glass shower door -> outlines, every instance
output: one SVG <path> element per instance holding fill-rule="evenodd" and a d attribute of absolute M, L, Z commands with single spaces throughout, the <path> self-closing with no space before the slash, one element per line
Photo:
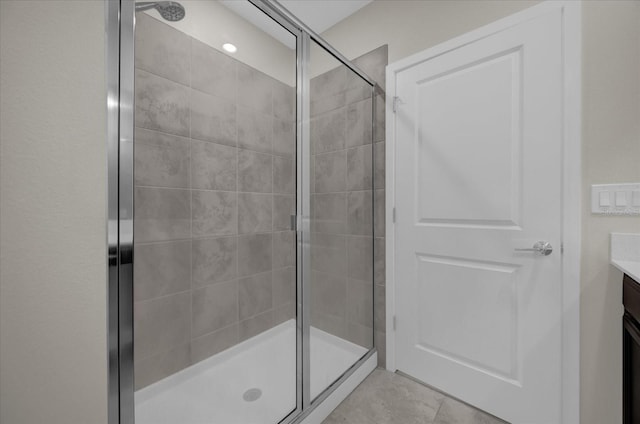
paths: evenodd
<path fill-rule="evenodd" d="M 310 52 L 310 96 L 311 204 L 311 244 L 310 313 L 310 399 L 315 399 L 366 354 L 373 346 L 373 153 L 372 149 L 373 131 L 372 87 L 356 73 L 336 59 L 320 45 L 312 41 Z"/>
<path fill-rule="evenodd" d="M 296 238 L 290 222 L 296 208 L 296 56 L 297 36 L 247 1 L 183 1 L 184 19 L 170 22 L 158 7 L 135 13 L 134 253 L 133 316 L 134 336 L 135 420 L 136 424 L 248 424 L 277 423 L 299 408 L 296 288 Z M 233 54 L 222 45 L 233 43 L 237 49 Z"/>

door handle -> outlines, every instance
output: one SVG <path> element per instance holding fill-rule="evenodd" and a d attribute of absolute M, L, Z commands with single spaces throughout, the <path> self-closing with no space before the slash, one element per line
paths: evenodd
<path fill-rule="evenodd" d="M 547 256 L 551 254 L 553 250 L 552 245 L 548 242 L 543 241 L 539 241 L 534 244 L 532 248 L 518 248 L 514 249 L 515 251 L 526 252 L 530 251 L 531 252 L 535 252 L 542 256 Z"/>

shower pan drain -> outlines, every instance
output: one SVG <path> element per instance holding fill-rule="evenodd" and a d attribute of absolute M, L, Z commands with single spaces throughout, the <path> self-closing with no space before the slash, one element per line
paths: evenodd
<path fill-rule="evenodd" d="M 243 395 L 243 397 L 244 401 L 248 402 L 252 402 L 258 400 L 262 395 L 262 391 L 258 388 L 251 388 L 246 391 Z"/>

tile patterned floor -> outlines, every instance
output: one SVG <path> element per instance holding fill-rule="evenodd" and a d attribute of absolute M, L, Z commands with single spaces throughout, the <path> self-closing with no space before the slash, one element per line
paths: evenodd
<path fill-rule="evenodd" d="M 503 421 L 446 396 L 441 393 L 420 384 L 403 376 L 383 370 L 375 370 L 345 401 L 341 403 L 322 424 L 508 424 Z"/>

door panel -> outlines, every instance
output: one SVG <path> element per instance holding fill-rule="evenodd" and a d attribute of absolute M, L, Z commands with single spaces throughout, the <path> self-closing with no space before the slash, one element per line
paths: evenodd
<path fill-rule="evenodd" d="M 461 69 L 454 69 L 416 83 L 418 106 L 416 125 L 419 137 L 427 142 L 419 143 L 418 192 L 416 197 L 419 201 L 418 217 L 420 223 L 435 224 L 518 225 L 519 217 L 520 124 L 520 51 L 511 51 L 496 57 L 474 63 Z M 485 107 L 485 99 L 491 99 L 491 107 Z M 451 97 L 452 93 L 465 94 Z"/>
<path fill-rule="evenodd" d="M 136 384 L 132 410 L 123 408 L 123 422 L 142 424 L 224 424 L 275 423 L 301 411 L 302 351 L 298 320 L 298 243 L 290 222 L 298 199 L 297 156 L 297 49 L 300 33 L 288 23 L 278 21 L 249 2 L 184 2 L 185 18 L 176 22 L 166 21 L 155 8 L 135 11 L 135 104 L 134 160 L 133 329 L 133 376 Z M 240 46 L 235 54 L 225 50 L 221 45 L 231 39 Z"/>
<path fill-rule="evenodd" d="M 310 295 L 310 397 L 312 402 L 373 347 L 373 147 L 373 107 L 371 86 L 313 40 L 310 46 L 309 72 L 310 130 L 311 211 L 309 240 L 311 253 L 308 264 L 311 270 L 309 287 Z"/>
<path fill-rule="evenodd" d="M 417 255 L 418 263 L 418 294 L 415 299 L 420 303 L 418 338 L 418 348 L 483 372 L 496 374 L 509 379 L 514 379 L 516 372 L 516 320 L 514 316 L 517 311 L 516 286 L 519 266 L 422 255 Z M 454 299 L 453 305 L 449 302 L 443 303 L 441 299 Z M 455 326 L 443 326 L 442 322 L 448 322 Z"/>
<path fill-rule="evenodd" d="M 396 199 L 397 368 L 450 394 L 513 423 L 560 423 L 561 357 L 561 229 L 562 65 L 560 12 L 550 12 L 411 66 L 397 74 L 396 87 L 401 103 L 396 116 Z M 555 250 L 548 256 L 514 249 L 530 248 L 539 240 L 549 241 Z"/>

